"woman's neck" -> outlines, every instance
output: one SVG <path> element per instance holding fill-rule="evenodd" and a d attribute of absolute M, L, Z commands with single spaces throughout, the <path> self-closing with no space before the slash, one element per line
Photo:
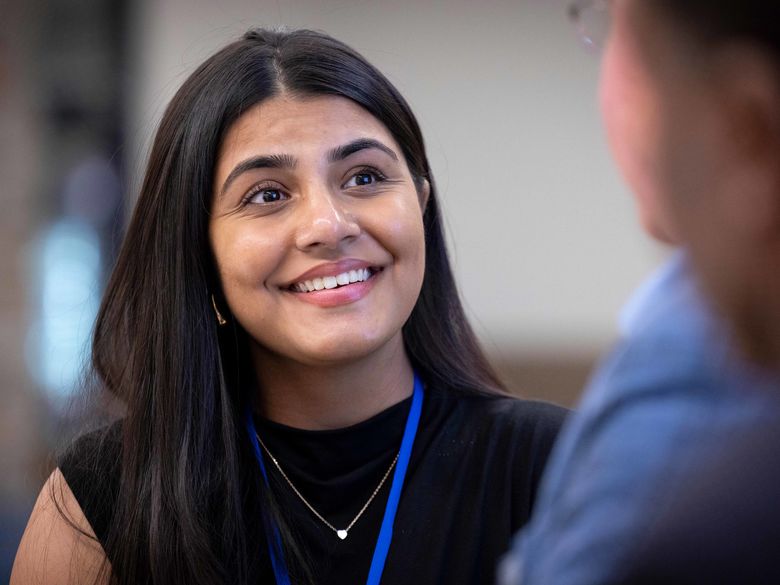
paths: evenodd
<path fill-rule="evenodd" d="M 309 365 L 272 355 L 259 348 L 252 348 L 258 389 L 256 408 L 267 419 L 300 429 L 319 430 L 342 428 L 359 423 L 412 395 L 414 374 L 400 336 L 397 341 L 392 341 L 376 352 L 353 362 L 323 365 Z"/>

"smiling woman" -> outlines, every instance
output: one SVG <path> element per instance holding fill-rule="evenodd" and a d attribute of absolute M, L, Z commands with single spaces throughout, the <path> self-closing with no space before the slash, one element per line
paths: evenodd
<path fill-rule="evenodd" d="M 318 378 L 316 394 L 288 409 L 293 420 L 274 416 L 275 401 L 288 402 L 295 389 L 312 385 L 301 380 L 301 363 L 314 368 L 347 360 L 378 374 L 386 363 L 404 358 L 401 330 L 419 297 L 425 266 L 423 212 L 431 190 L 426 178 L 418 188 L 392 134 L 379 120 L 349 99 L 333 96 L 294 98 L 283 92 L 243 114 L 226 133 L 215 170 L 215 190 L 222 192 L 213 202 L 209 234 L 226 303 L 247 332 L 260 387 L 275 389 L 262 395 L 268 417 L 303 427 L 342 426 L 363 420 L 378 408 L 408 396 L 412 373 L 406 372 L 407 385 L 381 384 L 386 396 L 373 391 L 358 394 L 341 383 L 324 393 Z M 328 408 L 334 397 L 348 393 L 351 409 Z M 283 355 L 295 364 L 293 373 L 273 366 Z"/>
<path fill-rule="evenodd" d="M 255 30 L 211 57 L 185 82 L 166 111 L 155 141 L 138 203 L 102 306 L 93 341 L 93 365 L 105 391 L 125 404 L 125 414 L 114 424 L 75 442 L 43 489 L 17 556 L 13 583 L 163 583 L 167 584 L 330 583 L 492 583 L 496 561 L 530 514 L 539 477 L 563 417 L 561 408 L 509 398 L 488 364 L 464 316 L 447 256 L 435 188 L 417 121 L 396 89 L 356 52 L 328 36 L 310 31 L 283 32 Z"/>

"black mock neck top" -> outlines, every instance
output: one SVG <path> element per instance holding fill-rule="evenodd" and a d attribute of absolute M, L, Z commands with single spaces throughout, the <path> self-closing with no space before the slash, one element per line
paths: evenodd
<path fill-rule="evenodd" d="M 397 513 L 392 540 L 382 580 L 382 585 L 473 585 L 494 583 L 496 563 L 509 546 L 512 537 L 530 517 L 540 477 L 566 411 L 556 406 L 502 396 L 465 395 L 456 391 L 428 387 L 425 392 L 422 413 Z M 256 417 L 255 421 L 258 434 L 296 488 L 311 505 L 337 529 L 346 528 L 376 488 L 398 452 L 411 403 L 411 397 L 354 426 L 337 430 L 317 431 L 300 430 Z M 271 489 L 298 541 L 310 560 L 310 568 L 318 585 L 365 584 L 392 480 L 392 473 L 343 541 L 307 508 L 267 456 L 265 460 Z M 105 497 L 92 497 L 99 490 L 104 494 L 116 485 L 116 464 L 107 457 L 104 475 L 79 467 L 79 443 L 60 463 L 60 469 L 98 537 L 103 542 L 112 519 Z M 260 583 L 274 583 L 265 541 L 258 544 Z M 256 460 L 245 461 L 258 468 Z"/>

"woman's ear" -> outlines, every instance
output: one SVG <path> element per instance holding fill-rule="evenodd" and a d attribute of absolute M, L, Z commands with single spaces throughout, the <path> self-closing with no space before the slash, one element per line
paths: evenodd
<path fill-rule="evenodd" d="M 418 189 L 420 206 L 424 214 L 430 197 L 431 187 L 430 183 L 427 179 L 423 179 L 420 188 Z"/>

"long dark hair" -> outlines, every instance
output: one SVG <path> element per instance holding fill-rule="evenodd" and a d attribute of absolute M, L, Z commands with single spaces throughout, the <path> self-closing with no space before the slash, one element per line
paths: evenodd
<path fill-rule="evenodd" d="M 780 5 L 776 1 L 768 0 L 653 0 L 646 3 L 660 9 L 680 26 L 694 35 L 707 46 L 714 46 L 728 42 L 747 42 L 769 51 L 775 60 L 780 61 Z"/>
<path fill-rule="evenodd" d="M 252 30 L 208 59 L 186 81 L 166 109 L 154 142 L 137 205 L 104 297 L 96 325 L 92 355 L 95 372 L 104 390 L 122 401 L 126 410 L 119 424 L 121 454 L 111 527 L 104 543 L 115 583 L 249 584 L 265 551 L 262 524 L 248 518 L 281 523 L 285 552 L 305 580 L 305 554 L 285 527 L 283 515 L 257 477 L 241 419 L 249 397 L 243 389 L 252 383 L 246 364 L 246 334 L 236 323 L 219 330 L 212 311 L 211 294 L 223 303 L 207 232 L 217 151 L 228 128 L 249 108 L 281 92 L 302 96 L 333 95 L 352 99 L 384 124 L 400 146 L 418 188 L 427 180 L 432 188 L 424 216 L 426 265 L 421 294 L 403 330 L 405 346 L 414 367 L 429 384 L 469 393 L 500 393 L 504 389 L 486 359 L 464 315 L 447 254 L 438 201 L 419 126 L 406 101 L 380 72 L 352 49 L 326 35 L 306 30 L 291 31 Z"/>

